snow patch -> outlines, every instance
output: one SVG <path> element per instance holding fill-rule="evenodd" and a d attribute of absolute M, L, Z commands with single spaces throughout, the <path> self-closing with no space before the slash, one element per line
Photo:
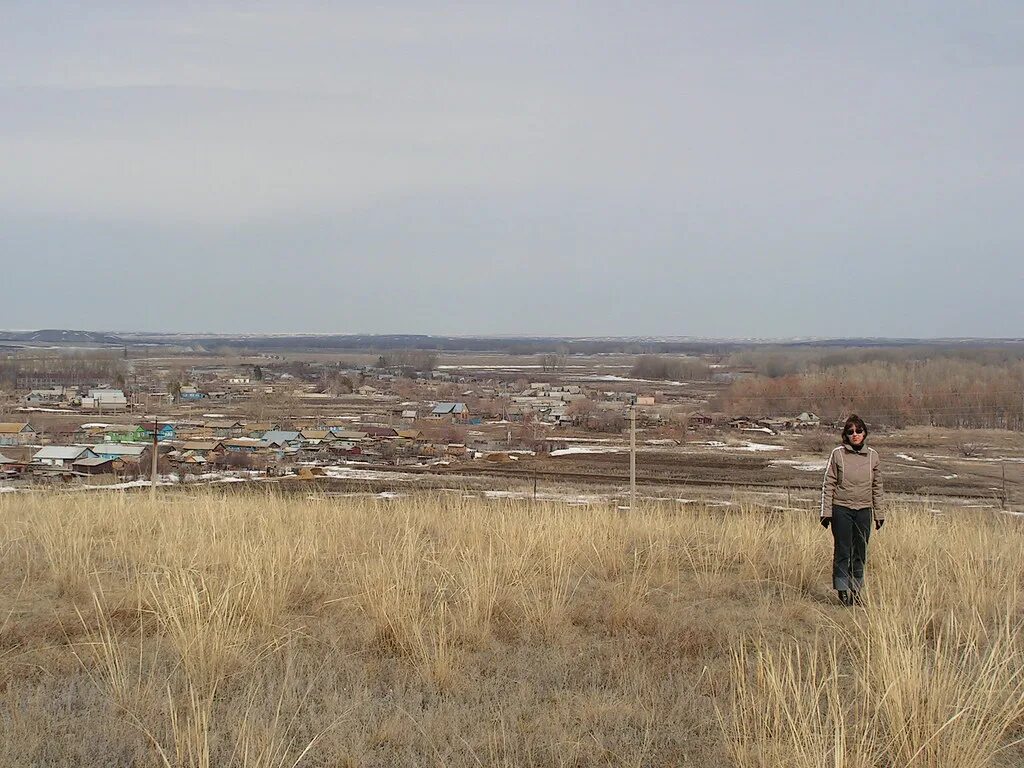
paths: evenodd
<path fill-rule="evenodd" d="M 553 457 L 560 456 L 580 454 L 591 454 L 614 453 L 620 452 L 622 449 L 616 447 L 604 446 L 593 446 L 581 445 L 579 446 L 573 446 L 568 448 L 551 451 L 549 455 Z"/>

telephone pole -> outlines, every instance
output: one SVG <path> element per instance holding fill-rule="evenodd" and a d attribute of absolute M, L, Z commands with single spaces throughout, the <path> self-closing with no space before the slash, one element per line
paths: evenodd
<path fill-rule="evenodd" d="M 630 408 L 630 500 L 629 507 L 631 513 L 635 510 L 636 492 L 636 395 L 631 399 Z"/>
<path fill-rule="evenodd" d="M 156 495 L 158 455 L 158 428 L 159 430 L 158 418 L 154 415 L 153 426 L 153 441 L 152 450 L 151 473 L 151 492 L 150 496 L 152 501 L 156 501 Z"/>

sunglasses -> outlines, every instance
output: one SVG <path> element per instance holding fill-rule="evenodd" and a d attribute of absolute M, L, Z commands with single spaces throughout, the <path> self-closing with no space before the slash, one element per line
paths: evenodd
<path fill-rule="evenodd" d="M 848 437 L 855 434 L 864 434 L 864 430 L 860 428 L 856 427 L 846 428 L 845 433 Z"/>

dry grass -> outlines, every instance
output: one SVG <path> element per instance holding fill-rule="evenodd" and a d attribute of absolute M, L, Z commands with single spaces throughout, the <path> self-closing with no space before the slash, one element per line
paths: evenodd
<path fill-rule="evenodd" d="M 868 609 L 840 610 L 829 591 L 830 536 L 806 515 L 771 513 L 752 505 L 722 508 L 651 506 L 629 516 L 614 509 L 429 495 L 390 500 L 279 497 L 201 492 L 169 494 L 152 504 L 144 494 L 2 495 L 0 504 L 0 765 L 234 767 L 446 765 L 529 766 L 979 766 L 1020 764 L 1024 754 L 1015 743 L 1024 725 L 1024 665 L 1019 584 L 1024 573 L 1024 536 L 1016 520 L 899 508 L 870 546 Z"/>

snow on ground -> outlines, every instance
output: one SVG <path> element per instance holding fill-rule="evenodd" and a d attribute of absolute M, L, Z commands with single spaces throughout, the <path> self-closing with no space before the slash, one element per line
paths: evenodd
<path fill-rule="evenodd" d="M 770 461 L 770 466 L 788 466 L 800 471 L 819 472 L 824 471 L 827 465 L 827 461 L 804 461 L 788 459 L 780 459 Z"/>
<path fill-rule="evenodd" d="M 78 413 L 78 411 L 71 409 L 62 409 L 38 407 L 20 407 L 15 410 L 18 412 L 29 412 L 52 413 Z"/>
<path fill-rule="evenodd" d="M 638 378 L 620 376 L 615 374 L 603 374 L 599 375 L 590 375 L 570 376 L 565 378 L 568 380 L 578 381 L 601 382 L 640 383 L 675 386 L 689 386 L 688 382 L 665 380 L 657 380 Z"/>
<path fill-rule="evenodd" d="M 542 492 L 536 495 L 536 499 L 540 501 L 557 501 L 582 505 L 607 503 L 610 499 L 609 495 L 565 494 Z M 482 492 L 484 498 L 493 499 L 530 499 L 534 498 L 533 492 L 525 491 L 497 490 L 486 490 Z M 464 496 L 464 498 L 474 498 L 472 494 Z"/>
<path fill-rule="evenodd" d="M 785 450 L 783 446 L 751 442 L 747 442 L 742 446 L 727 446 L 727 450 L 737 450 L 753 452 L 763 452 L 780 451 Z"/>
<path fill-rule="evenodd" d="M 392 480 L 406 482 L 419 478 L 419 475 L 409 473 L 382 471 L 377 471 L 350 466 L 342 466 L 336 465 L 323 468 L 324 476 L 333 479 L 356 480 Z"/>
<path fill-rule="evenodd" d="M 578 454 L 589 454 L 612 453 L 621 452 L 622 448 L 607 446 L 596 446 L 580 445 L 558 450 L 551 451 L 549 455 L 553 457 Z"/>
<path fill-rule="evenodd" d="M 896 458 L 902 459 L 906 461 L 912 462 L 916 462 L 918 460 L 908 454 L 902 453 L 895 454 Z"/>
<path fill-rule="evenodd" d="M 539 364 L 509 365 L 495 364 L 462 364 L 460 365 L 450 364 L 435 366 L 439 370 L 492 370 L 499 371 L 538 370 L 545 369 L 546 366 Z M 585 368 L 588 366 L 577 364 L 559 366 L 564 369 L 571 368 Z"/>
<path fill-rule="evenodd" d="M 757 443 L 748 441 L 741 445 L 730 445 L 721 441 L 711 440 L 697 445 L 705 445 L 709 447 L 734 451 L 762 452 L 779 451 L 785 450 L 785 446 Z"/>
<path fill-rule="evenodd" d="M 759 432 L 769 434 L 776 434 L 773 430 L 767 427 L 751 427 L 749 428 L 744 428 L 740 431 L 753 432 Z"/>

